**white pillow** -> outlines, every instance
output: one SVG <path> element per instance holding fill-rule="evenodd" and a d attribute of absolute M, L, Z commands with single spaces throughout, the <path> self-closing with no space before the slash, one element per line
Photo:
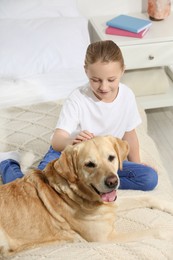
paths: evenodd
<path fill-rule="evenodd" d="M 63 68 L 79 68 L 83 67 L 86 49 L 89 43 L 88 23 L 86 19 L 82 17 L 61 17 L 57 18 L 27 19 L 2 19 L 0 23 L 0 77 L 13 77 L 28 76 L 45 73 L 55 72 Z"/>
<path fill-rule="evenodd" d="M 53 17 L 66 16 L 73 17 L 80 16 L 78 11 L 77 8 L 76 0 L 0 0 L 0 18 L 18 18 L 23 19 L 21 18 L 27 19 L 38 18 L 49 17 Z"/>

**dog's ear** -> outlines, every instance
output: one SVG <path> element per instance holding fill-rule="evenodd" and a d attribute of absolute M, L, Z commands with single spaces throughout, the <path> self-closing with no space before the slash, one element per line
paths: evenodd
<path fill-rule="evenodd" d="M 65 148 L 65 149 L 62 153 L 59 159 L 55 161 L 54 166 L 54 167 L 58 174 L 59 174 L 64 178 L 70 182 L 73 183 L 75 182 L 77 178 L 76 171 L 77 171 L 76 166 L 76 162 L 77 152 L 74 146 L 70 145 Z"/>
<path fill-rule="evenodd" d="M 112 137 L 113 136 L 109 137 L 113 143 L 114 145 L 114 149 L 116 150 L 119 162 L 119 166 L 120 170 L 122 170 L 122 166 L 123 160 L 125 160 L 126 159 L 129 152 L 129 146 L 127 142 L 127 141 L 122 140 L 118 138 Z"/>

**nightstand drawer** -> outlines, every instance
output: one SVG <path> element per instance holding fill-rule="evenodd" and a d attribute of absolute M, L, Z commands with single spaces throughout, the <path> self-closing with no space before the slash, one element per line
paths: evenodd
<path fill-rule="evenodd" d="M 161 66 L 165 66 L 173 63 L 173 42 L 166 42 L 162 43 L 155 43 L 140 45 L 122 46 L 121 49 L 124 57 L 126 68 L 127 69 L 134 69 L 145 68 Z"/>

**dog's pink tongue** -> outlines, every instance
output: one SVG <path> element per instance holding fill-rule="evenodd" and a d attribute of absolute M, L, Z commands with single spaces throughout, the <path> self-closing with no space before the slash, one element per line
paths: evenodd
<path fill-rule="evenodd" d="M 108 193 L 103 193 L 101 196 L 102 200 L 106 202 L 111 202 L 115 200 L 116 200 L 117 194 L 116 195 L 116 190 L 114 190 Z"/>

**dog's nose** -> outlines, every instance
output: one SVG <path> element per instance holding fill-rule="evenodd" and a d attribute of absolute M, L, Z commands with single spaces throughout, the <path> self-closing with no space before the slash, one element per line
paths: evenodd
<path fill-rule="evenodd" d="M 105 181 L 105 185 L 110 188 L 116 188 L 118 185 L 118 180 L 116 176 L 114 175 L 110 175 L 112 176 L 107 177 Z"/>

